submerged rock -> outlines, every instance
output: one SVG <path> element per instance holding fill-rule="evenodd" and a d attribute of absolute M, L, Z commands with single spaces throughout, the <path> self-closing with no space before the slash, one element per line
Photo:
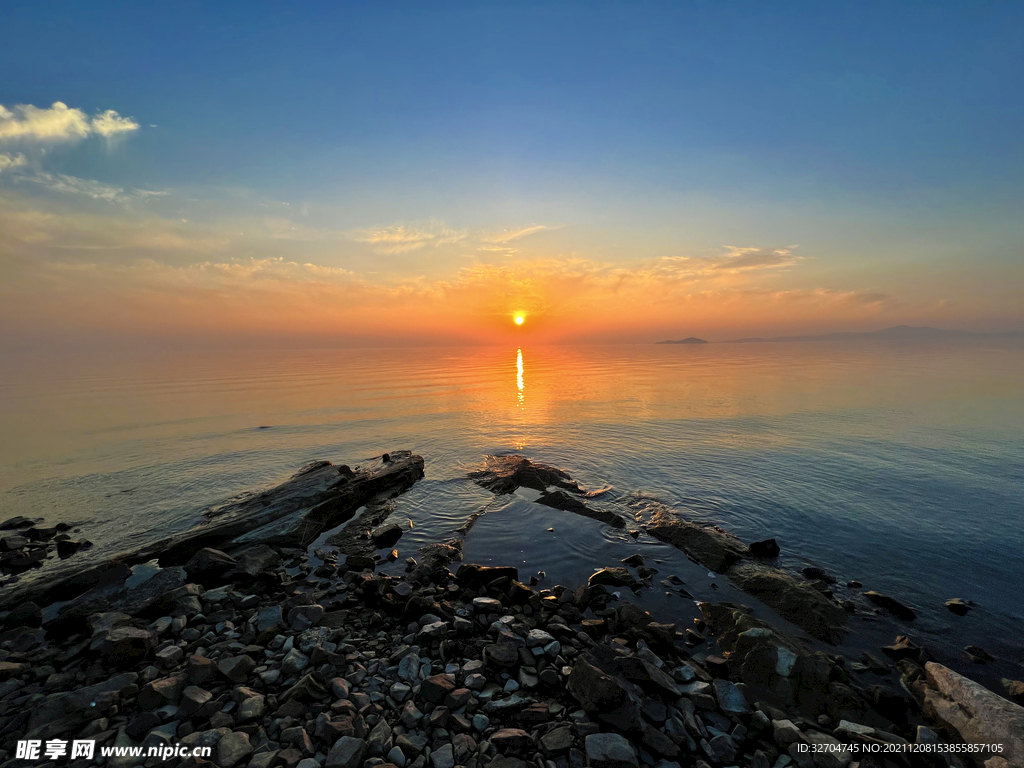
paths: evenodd
<path fill-rule="evenodd" d="M 906 621 L 913 621 L 916 617 L 916 612 L 908 606 L 889 596 L 873 590 L 864 592 L 864 596 L 876 605 L 886 610 L 896 617 Z"/>

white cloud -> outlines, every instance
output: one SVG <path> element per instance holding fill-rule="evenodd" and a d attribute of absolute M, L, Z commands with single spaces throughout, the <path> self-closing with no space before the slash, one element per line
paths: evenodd
<path fill-rule="evenodd" d="M 71 108 L 59 101 L 46 109 L 27 104 L 15 105 L 11 110 L 0 105 L 0 141 L 68 142 L 81 140 L 91 135 L 98 135 L 108 139 L 137 130 L 140 126 L 134 119 L 120 116 L 115 110 L 106 110 L 91 118 L 81 109 Z"/>
<path fill-rule="evenodd" d="M 91 125 L 94 132 L 107 138 L 117 135 L 130 132 L 138 129 L 140 125 L 131 118 L 122 117 L 115 110 L 107 110 L 93 118 Z"/>
<path fill-rule="evenodd" d="M 12 155 L 5 153 L 0 153 L 0 173 L 10 169 L 26 165 L 26 158 L 21 154 Z"/>
<path fill-rule="evenodd" d="M 430 245 L 437 246 L 458 242 L 465 239 L 468 234 L 464 231 L 451 229 L 439 221 L 430 220 L 419 224 L 404 224 L 354 232 L 351 236 L 353 240 L 371 244 L 375 252 L 388 255 L 410 252 Z"/>
<path fill-rule="evenodd" d="M 27 181 L 38 184 L 50 191 L 67 194 L 84 195 L 96 200 L 121 203 L 147 199 L 167 195 L 165 191 L 130 189 L 107 185 L 94 180 L 85 179 L 63 174 L 52 174 L 44 172 L 38 172 L 21 177 Z"/>

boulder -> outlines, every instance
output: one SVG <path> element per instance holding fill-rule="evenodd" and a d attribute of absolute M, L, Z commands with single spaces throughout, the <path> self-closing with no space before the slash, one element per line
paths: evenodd
<path fill-rule="evenodd" d="M 515 567 L 505 566 L 484 566 L 476 564 L 462 564 L 456 572 L 456 579 L 462 587 L 470 589 L 477 590 L 498 579 L 518 580 L 518 571 Z"/>
<path fill-rule="evenodd" d="M 923 697 L 923 707 L 926 713 L 945 727 L 955 730 L 964 741 L 970 744 L 1003 744 L 1003 752 L 998 755 L 1012 765 L 1024 765 L 1024 708 L 990 691 L 981 685 L 935 662 L 926 662 L 925 667 L 927 682 L 916 682 L 917 689 Z"/>

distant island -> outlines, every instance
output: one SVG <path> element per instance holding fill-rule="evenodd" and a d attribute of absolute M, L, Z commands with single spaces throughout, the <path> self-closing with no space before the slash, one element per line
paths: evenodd
<path fill-rule="evenodd" d="M 993 338 L 1024 338 L 1024 332 L 1016 331 L 997 333 L 989 333 L 942 329 L 925 326 L 899 325 L 871 332 L 839 332 L 816 335 L 805 335 L 770 337 L 748 337 L 723 341 L 719 343 L 757 343 L 780 342 L 833 341 L 881 340 L 901 341 L 962 340 Z M 694 337 L 689 337 L 685 339 L 660 341 L 655 344 L 704 344 L 710 342 Z"/>
<path fill-rule="evenodd" d="M 704 344 L 708 343 L 706 340 L 695 337 L 686 337 L 688 338 L 677 340 L 668 340 L 656 342 L 658 344 Z"/>

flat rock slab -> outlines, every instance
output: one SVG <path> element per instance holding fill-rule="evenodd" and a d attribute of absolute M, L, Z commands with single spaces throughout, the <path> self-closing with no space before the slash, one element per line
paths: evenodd
<path fill-rule="evenodd" d="M 1003 751 L 998 756 L 1004 758 L 1010 766 L 1024 765 L 1024 708 L 998 695 L 979 684 L 935 662 L 924 664 L 928 685 L 922 688 L 925 712 L 947 727 L 955 730 L 965 742 L 972 744 L 1001 744 Z"/>
<path fill-rule="evenodd" d="M 124 582 L 129 566 L 157 559 L 162 567 L 185 564 L 196 552 L 208 547 L 233 551 L 256 544 L 299 547 L 309 544 L 325 529 L 339 524 L 371 500 L 395 496 L 406 490 L 423 476 L 423 458 L 408 451 L 398 451 L 384 456 L 365 467 L 355 469 L 325 461 L 314 462 L 305 466 L 284 483 L 262 492 L 242 494 L 204 511 L 205 521 L 191 529 L 138 549 L 114 555 L 93 551 L 94 562 L 91 566 L 81 561 L 57 566 L 46 576 L 0 590 L 0 607 L 12 606 L 29 599 L 41 605 L 75 597 L 98 585 Z"/>

